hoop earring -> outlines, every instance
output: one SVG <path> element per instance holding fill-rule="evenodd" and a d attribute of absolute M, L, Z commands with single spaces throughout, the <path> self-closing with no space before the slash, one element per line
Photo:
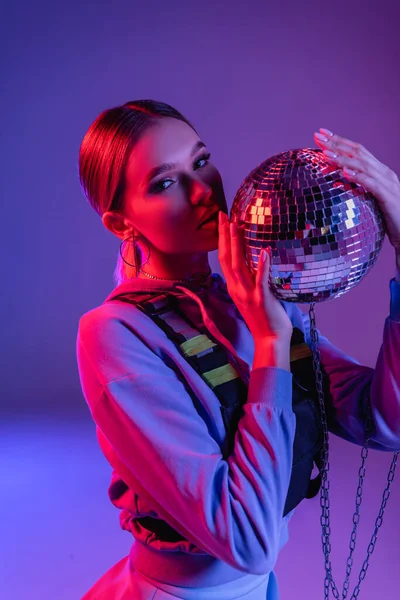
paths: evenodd
<path fill-rule="evenodd" d="M 140 237 L 132 235 L 133 236 L 129 236 L 122 241 L 120 245 L 120 255 L 123 261 L 128 265 L 134 268 L 136 272 L 136 276 L 143 265 L 147 263 L 150 257 L 150 249 L 148 246 L 148 255 L 146 261 L 140 264 L 140 254 L 136 244 L 135 245 L 134 239 L 138 239 Z M 123 255 L 122 248 L 123 244 L 132 237 L 132 243 L 133 251 L 136 263 L 132 264 L 127 261 L 126 260 Z"/>

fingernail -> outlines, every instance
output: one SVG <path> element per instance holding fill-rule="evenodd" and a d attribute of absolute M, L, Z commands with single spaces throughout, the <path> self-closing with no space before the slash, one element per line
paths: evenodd
<path fill-rule="evenodd" d="M 315 137 L 320 140 L 326 142 L 328 141 L 328 138 L 320 133 L 315 132 Z"/>
<path fill-rule="evenodd" d="M 320 132 L 321 132 L 331 137 L 334 135 L 330 130 L 322 128 L 320 128 Z"/>
<path fill-rule="evenodd" d="M 264 248 L 261 252 L 261 259 L 264 264 L 265 260 L 266 262 L 267 252 Z"/>
<path fill-rule="evenodd" d="M 327 157 L 332 158 L 337 158 L 338 156 L 337 154 L 333 152 L 328 150 L 324 150 L 323 152 Z"/>
<path fill-rule="evenodd" d="M 264 263 L 265 261 L 268 253 L 270 260 L 272 256 L 272 251 L 270 246 L 268 246 L 262 250 L 262 257 Z"/>
<path fill-rule="evenodd" d="M 352 170 L 345 168 L 343 168 L 343 171 L 345 175 L 349 176 L 354 177 L 356 176 L 356 172 Z"/>

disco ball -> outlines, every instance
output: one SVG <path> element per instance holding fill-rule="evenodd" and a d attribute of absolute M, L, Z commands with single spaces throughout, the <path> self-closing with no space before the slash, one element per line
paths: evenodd
<path fill-rule="evenodd" d="M 241 184 L 233 201 L 230 220 L 243 230 L 243 240 L 246 263 L 251 272 L 256 274 L 261 250 L 269 245 L 272 251 L 272 261 L 269 285 L 277 298 L 286 301 L 300 303 L 318 302 L 339 297 L 357 285 L 374 264 L 382 247 L 385 234 L 384 221 L 374 196 L 363 187 L 345 178 L 340 172 L 338 167 L 328 162 L 322 150 L 307 148 L 287 151 L 269 158 L 254 169 Z"/>

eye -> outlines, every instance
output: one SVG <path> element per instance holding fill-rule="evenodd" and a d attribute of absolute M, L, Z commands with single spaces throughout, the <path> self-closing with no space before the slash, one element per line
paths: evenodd
<path fill-rule="evenodd" d="M 162 192 L 168 189 L 170 185 L 167 186 L 163 185 L 169 182 L 174 183 L 174 180 L 170 178 L 166 178 L 161 180 L 160 180 L 154 184 L 151 188 L 151 193 L 157 193 Z M 206 163 L 197 167 L 198 168 L 203 168 L 208 162 L 211 156 L 209 152 L 199 157 L 193 164 L 194 167 L 203 160 Z"/>
<path fill-rule="evenodd" d="M 194 165 L 195 165 L 201 161 L 205 161 L 207 164 L 211 156 L 211 154 L 209 153 L 206 154 L 204 154 L 195 161 Z M 204 164 L 203 166 L 205 166 Z"/>
<path fill-rule="evenodd" d="M 164 184 L 170 182 L 174 183 L 173 182 L 173 180 L 168 178 L 167 178 L 157 182 L 151 189 L 151 192 L 160 192 L 164 191 L 170 187 L 171 186 L 164 187 Z"/>

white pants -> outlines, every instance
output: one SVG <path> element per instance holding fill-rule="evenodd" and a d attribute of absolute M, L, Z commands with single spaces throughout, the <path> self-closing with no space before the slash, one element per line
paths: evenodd
<path fill-rule="evenodd" d="M 273 571 L 266 575 L 245 575 L 239 579 L 217 586 L 198 588 L 188 588 L 168 585 L 152 580 L 141 574 L 131 566 L 129 555 L 122 559 L 107 571 L 80 600 L 173 600 L 177 599 L 194 600 L 279 600 L 279 595 L 276 577 Z"/>

